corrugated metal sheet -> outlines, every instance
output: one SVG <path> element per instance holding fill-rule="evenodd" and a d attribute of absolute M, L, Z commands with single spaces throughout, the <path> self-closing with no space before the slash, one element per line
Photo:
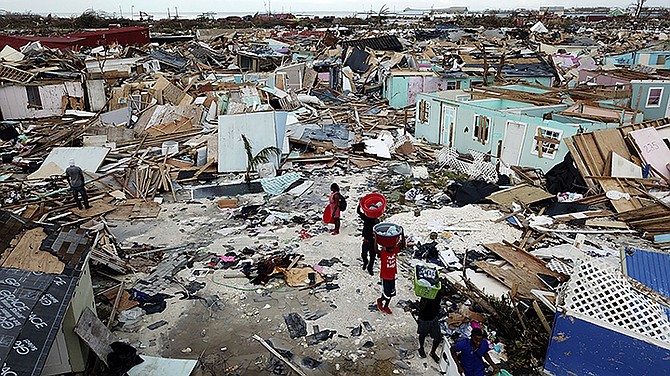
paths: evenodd
<path fill-rule="evenodd" d="M 628 276 L 635 279 L 640 282 L 667 297 L 670 298 L 670 254 L 644 250 L 627 247 L 625 251 L 624 269 Z"/>
<path fill-rule="evenodd" d="M 342 46 L 347 47 L 357 47 L 363 49 L 367 47 L 374 50 L 387 51 L 393 51 L 400 52 L 404 49 L 402 45 L 396 36 L 390 35 L 383 36 L 372 38 L 368 38 L 356 40 L 346 41 L 341 42 Z"/>

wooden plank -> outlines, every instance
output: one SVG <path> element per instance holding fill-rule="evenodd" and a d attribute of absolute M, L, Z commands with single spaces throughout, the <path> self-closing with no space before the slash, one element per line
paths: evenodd
<path fill-rule="evenodd" d="M 553 276 L 561 280 L 567 280 L 564 276 L 551 270 L 547 267 L 545 262 L 527 252 L 521 250 L 517 250 L 507 245 L 499 243 L 490 243 L 482 245 L 487 249 L 496 254 L 518 269 L 523 269 L 535 274 L 544 274 Z"/>
<path fill-rule="evenodd" d="M 75 333 L 89 346 L 98 357 L 102 361 L 107 365 L 107 356 L 113 351 L 110 345 L 117 340 L 116 339 L 109 329 L 99 320 L 90 308 L 87 307 L 81 315 L 74 329 Z"/>
<path fill-rule="evenodd" d="M 590 178 L 587 177 L 590 176 L 590 172 L 587 167 L 583 158 L 577 149 L 573 142 L 573 138 L 568 137 L 563 139 L 563 140 L 572 156 L 577 168 L 584 179 L 588 187 L 592 190 L 597 190 L 597 184 Z"/>
<path fill-rule="evenodd" d="M 617 212 L 617 213 L 621 213 L 627 211 L 636 209 L 642 207 L 642 205 L 638 198 L 634 196 L 637 192 L 631 191 L 627 184 L 622 182 L 617 179 L 597 179 L 602 188 L 605 192 L 613 190 L 631 194 L 631 199 L 629 200 L 622 198 L 618 200 L 610 200 L 611 203 Z"/>
<path fill-rule="evenodd" d="M 630 160 L 631 155 L 627 145 L 620 131 L 616 128 L 611 128 L 609 129 L 605 129 L 592 132 L 595 141 L 599 147 L 602 155 L 608 155 L 614 152 L 626 159 Z"/>
<path fill-rule="evenodd" d="M 540 319 L 545 330 L 550 334 L 552 333 L 551 327 L 547 321 L 539 305 L 536 300 L 533 300 L 532 303 L 534 309 L 536 313 Z"/>
<path fill-rule="evenodd" d="M 488 263 L 484 261 L 478 261 L 474 264 L 483 270 L 484 272 L 502 283 L 510 289 L 516 289 L 518 296 L 527 299 L 535 299 L 535 295 L 530 290 L 541 290 L 546 291 L 546 287 L 535 274 L 523 269 L 511 268 L 513 269 L 505 269 Z"/>
<path fill-rule="evenodd" d="M 627 229 L 628 225 L 624 222 L 620 221 L 605 220 L 597 219 L 588 219 L 590 220 L 586 220 L 585 224 L 588 226 L 593 227 L 616 228 Z"/>

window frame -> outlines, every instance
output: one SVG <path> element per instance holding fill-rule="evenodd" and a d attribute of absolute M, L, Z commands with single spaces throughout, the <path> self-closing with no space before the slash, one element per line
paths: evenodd
<path fill-rule="evenodd" d="M 555 148 L 553 150 L 549 150 L 549 146 L 547 146 L 547 151 L 544 150 L 545 144 L 543 142 L 543 147 L 542 158 L 555 159 L 557 153 L 559 149 L 563 134 L 563 130 L 556 129 L 543 126 L 536 126 L 535 131 L 533 135 L 533 145 L 530 151 L 532 155 L 539 156 L 537 139 L 536 141 L 535 138 L 537 135 L 537 130 L 542 129 L 543 138 L 550 138 L 555 139 L 552 137 L 548 137 L 543 133 L 546 131 L 558 133 L 556 140 L 560 143 L 554 144 L 549 143 L 549 145 L 555 145 Z"/>
<path fill-rule="evenodd" d="M 645 108 L 660 108 L 663 96 L 664 91 L 664 87 L 649 87 L 647 91 L 647 96 L 645 106 Z M 658 103 L 654 105 L 655 104 L 650 105 L 650 101 L 651 95 L 652 90 L 660 90 L 658 97 Z"/>
<path fill-rule="evenodd" d="M 27 99 L 27 108 L 39 110 L 42 110 L 44 107 L 41 99 L 41 95 L 39 91 L 39 86 L 27 85 L 25 88 Z"/>
<path fill-rule="evenodd" d="M 421 124 L 429 124 L 430 120 L 430 116 L 431 106 L 430 101 L 425 99 L 419 99 L 418 104 L 418 122 Z"/>
<path fill-rule="evenodd" d="M 474 117 L 473 124 L 472 139 L 475 141 L 484 145 L 488 144 L 490 140 L 491 126 L 492 122 L 492 118 L 489 116 L 479 114 L 475 114 Z M 488 119 L 487 120 L 486 135 L 486 139 L 483 141 L 479 134 L 478 128 L 481 128 L 478 120 L 482 118 Z"/>

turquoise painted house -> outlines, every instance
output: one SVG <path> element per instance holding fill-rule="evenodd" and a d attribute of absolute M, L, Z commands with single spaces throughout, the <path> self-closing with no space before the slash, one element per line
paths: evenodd
<path fill-rule="evenodd" d="M 501 161 L 501 168 L 516 165 L 536 168 L 545 172 L 562 161 L 568 151 L 563 139 L 581 132 L 614 127 L 644 120 L 642 113 L 624 109 L 600 107 L 578 103 L 565 103 L 541 106 L 509 99 L 495 98 L 471 100 L 456 100 L 448 91 L 429 94 L 418 94 L 415 115 L 415 136 L 433 143 L 453 147 L 460 153 L 468 153 L 471 149 L 489 154 L 495 162 Z M 509 87 L 510 91 L 514 90 L 541 94 L 546 91 L 539 88 L 514 85 Z M 588 120 L 595 117 L 612 119 L 612 122 Z"/>
<path fill-rule="evenodd" d="M 670 117 L 670 80 L 634 80 L 630 82 L 632 90 L 631 101 L 630 107 L 644 113 L 644 119 L 651 120 Z"/>
<path fill-rule="evenodd" d="M 613 55 L 604 57 L 604 64 L 610 63 L 619 66 L 623 66 L 640 65 L 647 66 L 658 69 L 670 69 L 670 42 L 663 42 L 649 48 L 638 51 L 631 52 L 623 54 Z"/>
<path fill-rule="evenodd" d="M 440 76 L 434 72 L 430 71 L 391 71 L 384 81 L 383 92 L 384 97 L 389 101 L 389 105 L 394 108 L 404 108 L 410 106 L 415 106 L 417 95 L 421 93 L 431 93 L 441 91 L 465 89 L 476 83 L 483 83 L 482 77 L 474 77 L 462 72 L 458 72 L 447 77 Z"/>

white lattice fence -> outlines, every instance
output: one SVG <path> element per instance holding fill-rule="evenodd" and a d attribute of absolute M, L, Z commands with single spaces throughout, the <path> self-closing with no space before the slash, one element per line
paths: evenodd
<path fill-rule="evenodd" d="M 459 159 L 459 155 L 455 148 L 449 147 L 445 147 L 437 152 L 436 155 L 437 160 L 441 165 L 445 165 L 451 168 L 468 175 L 472 179 L 480 178 L 490 183 L 496 182 L 498 178 L 497 172 L 493 164 L 484 160 L 487 154 L 472 150 L 469 151 L 473 157 L 473 164 Z"/>
<path fill-rule="evenodd" d="M 578 312 L 595 319 L 607 322 L 613 325 L 639 333 L 662 341 L 670 343 L 670 323 L 661 306 L 633 288 L 624 275 L 613 266 L 601 260 L 591 258 L 577 261 L 570 279 L 566 285 L 562 295 L 562 306 L 570 310 Z"/>

